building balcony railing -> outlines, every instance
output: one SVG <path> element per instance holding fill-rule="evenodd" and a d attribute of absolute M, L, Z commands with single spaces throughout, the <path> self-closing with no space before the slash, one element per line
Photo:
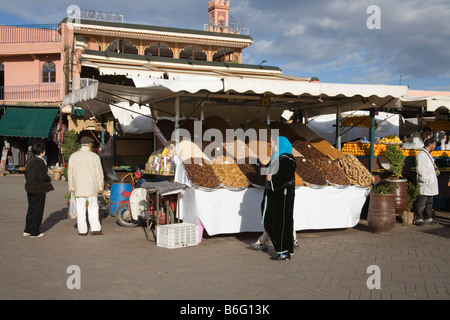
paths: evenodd
<path fill-rule="evenodd" d="M 96 83 L 98 83 L 98 80 L 89 78 L 72 78 L 71 83 L 71 92 L 76 91 L 74 90 L 82 89 L 89 86 L 90 85 Z"/>
<path fill-rule="evenodd" d="M 49 83 L 47 84 L 26 85 L 8 86 L 4 86 L 0 87 L 0 100 L 5 102 L 10 101 L 29 101 L 29 102 L 50 100 L 53 101 L 61 100 L 61 85 L 58 83 Z"/>
<path fill-rule="evenodd" d="M 24 25 L 8 26 L 0 25 L 0 44 L 15 43 L 29 43 L 52 42 L 60 42 L 61 38 L 58 29 L 58 25 L 52 24 L 38 24 L 34 25 Z"/>

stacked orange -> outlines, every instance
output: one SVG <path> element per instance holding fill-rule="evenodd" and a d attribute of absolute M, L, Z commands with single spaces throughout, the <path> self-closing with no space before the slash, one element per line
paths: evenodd
<path fill-rule="evenodd" d="M 431 154 L 433 157 L 450 157 L 450 151 L 448 150 L 440 150 L 438 151 L 432 151 Z"/>
<path fill-rule="evenodd" d="M 348 143 L 344 144 L 344 146 L 342 150 L 343 153 L 348 154 L 352 154 L 357 156 L 359 155 L 366 156 L 370 155 L 370 144 L 368 143 L 357 143 L 351 142 L 353 143 Z M 374 155 L 376 156 L 380 155 L 384 155 L 386 151 L 386 144 L 374 144 Z"/>
<path fill-rule="evenodd" d="M 407 157 L 415 157 L 417 154 L 419 150 L 411 149 L 402 149 L 403 155 Z"/>
<path fill-rule="evenodd" d="M 379 155 L 385 155 L 386 151 L 386 144 L 375 144 L 374 147 L 374 155 L 378 156 Z"/>
<path fill-rule="evenodd" d="M 370 154 L 370 144 L 368 143 L 361 143 L 351 142 L 349 143 L 345 143 L 343 148 L 342 151 L 344 154 L 352 154 L 356 156 L 362 156 Z"/>

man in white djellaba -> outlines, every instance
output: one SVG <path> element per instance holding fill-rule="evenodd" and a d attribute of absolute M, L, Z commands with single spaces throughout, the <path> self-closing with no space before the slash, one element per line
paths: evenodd
<path fill-rule="evenodd" d="M 84 236 L 88 235 L 88 226 L 86 220 L 86 200 L 88 203 L 88 218 L 91 231 L 91 235 L 102 235 L 100 220 L 99 216 L 98 193 L 102 192 L 104 184 L 104 177 L 100 159 L 98 155 L 91 151 L 93 143 L 93 139 L 85 136 L 81 138 L 81 146 L 80 150 L 72 154 L 69 159 L 68 168 L 68 184 L 70 192 L 74 194 L 75 198 L 77 217 L 77 226 L 79 235 Z"/>
<path fill-rule="evenodd" d="M 420 226 L 429 223 L 436 223 L 433 219 L 433 213 L 432 209 L 433 203 L 433 197 L 439 193 L 438 182 L 437 176 L 439 172 L 432 156 L 431 153 L 436 147 L 436 141 L 432 139 L 427 139 L 424 143 L 424 147 L 419 151 L 416 157 L 417 182 L 420 187 L 420 194 L 416 203 L 415 224 Z"/>

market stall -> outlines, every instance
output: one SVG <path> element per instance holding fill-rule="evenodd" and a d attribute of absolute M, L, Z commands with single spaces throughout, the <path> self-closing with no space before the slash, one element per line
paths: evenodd
<path fill-rule="evenodd" d="M 248 188 L 242 191 L 231 191 L 223 188 L 212 191 L 206 191 L 194 188 L 188 188 L 180 198 L 180 213 L 183 220 L 191 223 L 202 224 L 209 235 L 245 232 L 253 232 L 262 231 L 261 212 L 261 203 L 263 196 L 263 188 Z M 347 228 L 354 227 L 359 221 L 362 209 L 369 189 L 364 187 L 352 186 L 345 188 L 339 188 L 328 186 L 318 189 L 303 186 L 296 188 L 294 211 L 294 226 L 296 230 L 324 229 Z M 189 183 L 182 166 L 177 171 L 177 180 Z"/>
<path fill-rule="evenodd" d="M 257 146 L 250 143 L 235 144 L 233 153 L 227 144 L 217 144 L 211 149 L 221 153 L 213 155 L 207 152 L 209 144 L 197 145 L 187 139 L 180 142 L 179 155 L 175 157 L 176 169 L 174 181 L 190 186 L 180 198 L 179 215 L 184 221 L 203 225 L 209 235 L 229 233 L 262 231 L 261 216 L 261 203 L 263 195 L 264 176 L 259 175 L 265 154 L 258 154 Z M 373 181 L 369 172 L 355 157 L 344 155 L 322 139 L 306 141 L 286 124 L 273 121 L 272 125 L 289 137 L 287 130 L 292 130 L 290 137 L 294 148 L 293 154 L 297 161 L 294 215 L 294 225 L 296 230 L 348 228 L 356 225 L 360 219 L 361 211 Z M 258 141 L 264 148 L 270 145 L 266 141 Z M 217 159 L 222 160 L 221 167 L 216 164 Z M 252 157 L 259 158 L 250 164 Z M 222 158 L 222 153 L 230 156 Z M 197 165 L 195 159 L 201 159 Z M 351 167 L 348 171 L 343 168 Z"/>
<path fill-rule="evenodd" d="M 346 154 L 354 154 L 367 168 L 371 167 L 371 171 L 374 175 L 376 184 L 390 175 L 389 168 L 389 164 L 385 156 L 387 145 L 395 145 L 402 150 L 402 152 L 405 157 L 405 162 L 402 174 L 408 181 L 415 182 L 416 178 L 415 163 L 415 157 L 423 145 L 422 139 L 416 139 L 421 128 L 426 127 L 430 128 L 432 134 L 432 138 L 436 140 L 437 144 L 436 150 L 431 153 L 440 172 L 438 177 L 439 189 L 439 195 L 434 198 L 434 209 L 450 209 L 450 187 L 448 184 L 450 177 L 450 145 L 449 141 L 450 133 L 450 122 L 448 116 L 448 109 L 442 105 L 448 105 L 448 98 L 442 98 L 443 100 L 439 103 L 436 97 L 431 98 L 413 98 L 407 99 L 406 105 L 410 106 L 415 105 L 418 107 L 416 118 L 413 118 L 417 124 L 415 126 L 409 125 L 405 131 L 401 130 L 396 134 L 377 134 L 374 141 L 373 145 L 368 141 L 363 139 L 347 142 L 343 145 L 342 151 Z M 360 124 L 366 127 L 370 126 L 367 121 Z M 373 158 L 369 157 L 373 146 Z M 410 122 L 404 119 L 400 119 L 405 123 Z M 420 121 L 420 125 L 418 124 L 417 117 Z"/>
<path fill-rule="evenodd" d="M 159 127 L 160 117 L 172 118 L 174 128 L 184 128 L 192 139 L 209 140 L 204 138 L 205 131 L 191 132 L 195 119 L 207 128 L 208 117 L 219 114 L 232 129 L 278 129 L 281 135 L 289 137 L 291 141 L 309 140 L 313 144 L 311 132 L 306 132 L 308 117 L 323 114 L 370 108 L 390 105 L 395 106 L 398 98 L 407 92 L 407 87 L 313 83 L 301 80 L 242 78 L 221 78 L 216 75 L 203 81 L 186 81 L 133 78 L 136 87 L 99 84 L 96 93 L 90 92 L 78 104 L 93 115 L 104 113 L 114 96 L 116 107 L 120 101 L 128 101 L 132 104 L 147 105 L 151 110 L 155 129 Z M 247 179 L 242 185 L 237 183 L 242 179 L 230 179 L 225 183 L 222 179 L 226 178 L 218 173 L 216 164 L 208 163 L 212 149 L 205 154 L 205 145 L 200 145 L 199 156 L 202 169 L 185 165 L 176 165 L 174 181 L 187 184 L 188 188 L 181 198 L 178 216 L 188 222 L 202 223 L 209 234 L 230 233 L 261 230 L 260 204 L 262 197 L 262 189 L 256 180 L 262 177 L 253 163 L 250 167 L 238 166 Z M 344 155 L 327 143 L 330 154 L 321 154 L 328 159 L 319 162 L 314 155 L 307 155 L 305 150 L 296 150 L 299 170 L 296 175 L 296 188 L 295 226 L 297 230 L 353 227 L 358 221 L 370 187 L 373 181 L 369 172 L 346 182 L 330 180 L 319 168 L 332 165 L 334 170 L 344 171 L 344 167 L 338 167 L 338 158 Z M 284 128 L 278 121 L 283 111 L 292 108 L 302 113 L 303 120 Z M 203 185 L 192 178 L 204 171 Z M 315 136 L 317 147 L 325 140 Z M 227 164 L 234 166 L 237 158 Z M 332 150 L 339 155 L 331 155 Z M 259 120 L 256 124 L 250 120 Z M 218 128 L 217 122 L 212 127 Z M 350 163 L 342 165 L 348 167 Z"/>

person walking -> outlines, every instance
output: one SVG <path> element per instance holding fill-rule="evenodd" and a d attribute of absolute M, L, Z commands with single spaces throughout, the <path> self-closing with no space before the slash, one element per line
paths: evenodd
<path fill-rule="evenodd" d="M 88 235 L 88 227 L 86 219 L 86 201 L 89 203 L 87 208 L 89 224 L 90 225 L 91 235 L 102 235 L 100 220 L 99 216 L 98 193 L 102 193 L 104 181 L 103 172 L 99 156 L 91 151 L 93 144 L 93 139 L 89 137 L 85 136 L 80 139 L 81 145 L 81 149 L 71 155 L 68 162 L 68 184 L 70 192 L 74 194 L 77 216 L 77 226 L 79 235 L 84 236 Z"/>
<path fill-rule="evenodd" d="M 269 237 L 268 233 L 264 230 L 262 235 L 261 236 L 257 238 L 257 240 L 250 245 L 250 248 L 256 250 L 267 251 L 268 249 Z M 294 249 L 298 249 L 299 247 L 299 243 L 297 239 L 296 238 L 297 234 L 295 229 L 294 227 L 293 234 L 294 243 L 293 245 Z"/>
<path fill-rule="evenodd" d="M 436 147 L 436 141 L 433 139 L 427 139 L 424 143 L 424 147 L 419 151 L 416 157 L 417 182 L 420 187 L 419 196 L 416 203 L 415 224 L 419 226 L 429 223 L 436 223 L 433 219 L 433 213 L 432 209 L 433 203 L 433 197 L 439 193 L 437 175 L 438 175 L 438 171 L 431 153 Z"/>
<path fill-rule="evenodd" d="M 40 232 L 40 226 L 42 222 L 47 192 L 54 190 L 53 186 L 51 183 L 51 179 L 48 174 L 47 164 L 44 158 L 46 152 L 44 143 L 39 141 L 34 143 L 31 148 L 32 156 L 28 162 L 26 167 L 25 176 L 26 181 L 25 185 L 25 189 L 27 193 L 28 207 L 23 235 L 27 237 L 36 238 L 44 236 L 44 234 Z"/>
<path fill-rule="evenodd" d="M 295 191 L 295 176 L 296 162 L 292 154 L 292 145 L 286 137 L 281 136 L 277 138 L 276 142 L 272 141 L 271 145 L 272 149 L 272 155 L 266 178 L 266 184 L 262 204 L 262 216 L 263 226 L 268 235 L 271 240 L 277 255 L 271 258 L 274 260 L 289 260 L 294 253 L 293 220 L 293 214 Z"/>

